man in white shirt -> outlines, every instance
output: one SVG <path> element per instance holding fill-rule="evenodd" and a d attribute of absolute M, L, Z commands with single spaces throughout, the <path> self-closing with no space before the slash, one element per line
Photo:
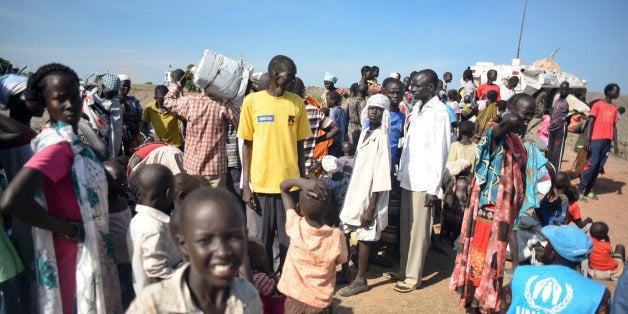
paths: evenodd
<path fill-rule="evenodd" d="M 394 287 L 397 292 L 410 292 L 420 287 L 423 264 L 427 251 L 430 245 L 430 237 L 432 228 L 434 203 L 438 201 L 437 194 L 439 193 L 441 180 L 448 155 L 451 140 L 450 133 L 450 118 L 445 105 L 434 96 L 438 81 L 438 76 L 432 69 L 419 71 L 411 80 L 411 91 L 418 102 L 409 118 L 409 127 L 407 132 L 405 146 L 402 153 L 398 177 L 402 191 L 402 195 L 400 211 L 400 250 L 401 254 L 400 273 L 388 273 L 391 277 L 400 280 Z"/>
<path fill-rule="evenodd" d="M 171 236 L 169 225 L 170 219 L 169 215 L 173 208 L 174 184 L 174 177 L 168 168 L 160 164 L 146 165 L 141 171 L 139 181 L 140 201 L 136 208 L 137 214 L 131 221 L 127 237 L 127 243 L 132 264 L 134 289 L 137 296 L 147 286 L 173 276 L 175 268 L 182 260 L 181 255 Z"/>

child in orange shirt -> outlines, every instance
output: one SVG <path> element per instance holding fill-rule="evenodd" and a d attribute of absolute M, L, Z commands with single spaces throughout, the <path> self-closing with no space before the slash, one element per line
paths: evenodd
<path fill-rule="evenodd" d="M 615 252 L 611 251 L 611 244 L 608 235 L 609 228 L 607 224 L 603 222 L 595 222 L 591 225 L 590 233 L 593 244 L 593 250 L 588 260 L 588 265 L 583 265 L 583 272 L 587 272 L 589 276 L 596 279 L 609 280 L 617 282 L 624 269 L 625 263 L 625 249 L 623 245 L 619 244 L 615 247 Z"/>
<path fill-rule="evenodd" d="M 590 216 L 583 220 L 581 214 L 580 207 L 577 202 L 579 198 L 577 187 L 572 186 L 566 191 L 565 195 L 567 196 L 569 202 L 568 213 L 566 224 L 573 222 L 579 228 L 584 230 L 582 231 L 588 232 L 593 222 Z"/>
<path fill-rule="evenodd" d="M 344 237 L 340 230 L 323 224 L 324 217 L 329 208 L 330 193 L 326 184 L 318 180 L 310 180 L 298 178 L 292 178 L 282 182 L 280 186 L 283 203 L 287 210 L 286 217 L 286 232 L 290 239 L 290 244 L 280 280 L 277 287 L 279 291 L 286 295 L 285 313 L 331 313 L 336 276 L 336 266 L 347 261 L 348 253 Z M 300 216 L 296 210 L 297 204 L 289 192 L 293 187 L 299 187 L 299 209 L 304 216 Z"/>

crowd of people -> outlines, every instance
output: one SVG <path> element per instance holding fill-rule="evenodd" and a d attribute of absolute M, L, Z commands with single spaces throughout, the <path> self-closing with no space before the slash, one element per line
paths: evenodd
<path fill-rule="evenodd" d="M 604 90 L 605 98 L 586 105 L 570 93 L 568 82 L 562 83 L 536 134 L 531 136 L 529 124 L 537 112 L 533 96 L 515 92 L 520 80 L 512 75 L 505 86 L 496 85 L 497 71 L 489 70 L 482 85 L 468 68 L 462 74 L 462 87 L 451 89 L 453 73 L 445 72 L 442 81 L 434 70 L 415 71 L 403 78 L 394 72 L 380 83 L 378 66 L 363 66 L 359 80 L 347 90 L 335 86 L 338 80 L 332 72 L 325 72 L 323 95 L 307 95 L 303 81 L 297 77 L 297 67 L 291 58 L 279 54 L 270 60 L 267 72 L 250 82 L 243 102 L 238 105 L 210 94 L 183 91 L 192 73 L 173 70 L 171 84 L 155 86 L 153 103 L 143 104 L 131 95 L 131 77 L 104 73 L 92 84 L 84 84 L 70 67 L 56 63 L 41 66 L 30 78 L 12 74 L 0 76 L 0 106 L 10 114 L 0 116 L 1 201 L 0 256 L 0 312 L 93 313 L 331 313 L 334 293 L 347 298 L 368 291 L 367 270 L 370 262 L 391 269 L 383 275 L 392 280 L 391 288 L 401 294 L 420 289 L 428 251 L 435 246 L 434 219 L 441 221 L 440 240 L 448 240 L 456 251 L 449 287 L 460 294 L 460 305 L 471 312 L 552 313 L 628 312 L 628 275 L 622 275 L 626 256 L 622 244 L 612 247 L 607 223 L 581 217 L 578 202 L 598 199 L 593 190 L 597 176 L 602 172 L 612 146 L 617 153 L 617 123 L 621 112 L 613 102 L 619 96 L 620 86 L 610 83 Z M 581 133 L 579 157 L 582 166 L 579 186 L 571 186 L 571 177 L 560 169 L 568 131 Z M 42 116 L 47 109 L 50 118 L 38 134 L 31 127 L 31 118 Z M 589 278 L 618 282 L 614 299 L 603 285 Z M 383 247 L 397 247 L 398 264 L 380 253 Z M 382 236 L 391 227 L 398 231 L 396 241 L 384 243 Z M 388 205 L 398 200 L 399 215 L 390 215 Z M 504 287 L 505 276 L 513 277 Z"/>

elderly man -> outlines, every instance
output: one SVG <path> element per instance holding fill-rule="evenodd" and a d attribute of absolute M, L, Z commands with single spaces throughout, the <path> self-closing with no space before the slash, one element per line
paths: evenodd
<path fill-rule="evenodd" d="M 116 97 L 120 86 L 120 81 L 118 77 L 110 73 L 106 73 L 97 80 L 97 90 L 87 91 L 83 102 L 83 113 L 88 116 L 89 124 L 99 137 L 108 146 L 107 157 L 115 157 L 119 155 L 122 144 L 123 122 L 121 105 Z"/>
<path fill-rule="evenodd" d="M 582 230 L 575 226 L 546 226 L 541 231 L 549 240 L 542 257 L 543 266 L 520 266 L 515 271 L 511 283 L 503 288 L 502 312 L 516 313 L 609 313 L 611 295 L 608 289 L 603 285 L 581 275 L 576 269 L 580 262 L 588 258 L 593 249 L 593 245 L 590 238 Z"/>
<path fill-rule="evenodd" d="M 247 205 L 257 212 L 257 234 L 264 242 L 268 258 L 273 261 L 273 244 L 276 233 L 279 244 L 279 263 L 275 271 L 280 272 L 286 255 L 289 242 L 285 229 L 286 218 L 279 187 L 281 182 L 289 178 L 305 177 L 304 154 L 303 141 L 312 135 L 304 102 L 300 96 L 286 91 L 295 79 L 297 70 L 295 63 L 287 56 L 279 55 L 272 58 L 268 66 L 270 84 L 267 89 L 247 95 L 243 102 L 241 116 L 237 136 L 244 140 L 242 152 L 242 167 L 243 199 Z"/>
<path fill-rule="evenodd" d="M 393 288 L 399 292 L 410 292 L 420 287 L 425 257 L 430 244 L 434 203 L 438 201 L 437 194 L 439 193 L 441 180 L 448 155 L 451 140 L 450 131 L 450 118 L 445 105 L 434 95 L 438 84 L 438 76 L 432 69 L 419 71 L 411 80 L 411 91 L 418 102 L 409 118 L 409 126 L 406 137 L 406 142 L 400 159 L 398 177 L 402 191 L 402 195 L 400 211 L 400 248 L 401 254 L 400 273 L 388 273 L 392 278 L 401 280 Z"/>

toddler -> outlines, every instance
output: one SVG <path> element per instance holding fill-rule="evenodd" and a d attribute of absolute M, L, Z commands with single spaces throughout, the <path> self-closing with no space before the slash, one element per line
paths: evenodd
<path fill-rule="evenodd" d="M 331 313 L 336 276 L 336 266 L 347 261 L 348 252 L 342 232 L 323 223 L 323 219 L 329 208 L 329 190 L 325 184 L 318 180 L 311 180 L 297 178 L 284 180 L 280 186 L 281 194 L 284 206 L 287 210 L 286 217 L 286 232 L 290 239 L 290 244 L 280 280 L 277 287 L 279 291 L 286 295 L 285 313 Z M 297 215 L 297 204 L 289 191 L 294 187 L 300 188 L 299 199 L 299 209 L 303 216 Z"/>
<path fill-rule="evenodd" d="M 617 283 L 619 277 L 623 272 L 625 264 L 625 248 L 622 244 L 618 244 L 613 252 L 611 249 L 611 242 L 608 234 L 609 228 L 607 224 L 603 222 L 594 222 L 590 229 L 590 234 L 593 244 L 593 250 L 588 260 L 582 263 L 582 270 L 584 274 L 596 279 L 609 280 Z"/>

